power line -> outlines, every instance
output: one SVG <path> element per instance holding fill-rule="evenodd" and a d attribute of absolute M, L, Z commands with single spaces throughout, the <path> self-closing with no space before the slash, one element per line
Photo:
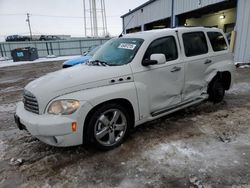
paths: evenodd
<path fill-rule="evenodd" d="M 80 19 L 84 19 L 84 16 L 69 16 L 57 15 L 53 15 L 37 14 L 30 14 L 30 16 L 37 17 L 43 17 L 58 18 L 67 18 Z M 21 14 L 0 14 L 0 16 L 18 16 L 23 15 L 23 16 L 27 15 L 23 13 L 24 14 L 19 13 Z M 112 15 L 108 16 L 105 17 L 119 17 L 120 19 L 120 15 Z M 90 17 L 85 17 L 88 18 Z"/>
<path fill-rule="evenodd" d="M 18 16 L 22 15 L 25 16 L 27 14 L 23 13 L 17 13 L 13 14 L 0 14 L 0 16 Z"/>
<path fill-rule="evenodd" d="M 86 17 L 82 16 L 70 16 L 56 15 L 50 15 L 36 14 L 31 14 L 31 16 L 43 17 L 47 17 L 62 18 L 74 18 L 83 19 Z M 120 15 L 112 15 L 108 16 L 105 17 L 119 17 L 120 19 Z M 87 17 L 85 18 L 89 18 L 91 17 Z"/>
<path fill-rule="evenodd" d="M 31 16 L 38 17 L 47 17 L 62 18 L 77 18 L 81 19 L 85 17 L 79 16 L 63 16 L 59 15 L 61 16 L 55 15 L 50 15 L 36 14 L 31 14 Z"/>

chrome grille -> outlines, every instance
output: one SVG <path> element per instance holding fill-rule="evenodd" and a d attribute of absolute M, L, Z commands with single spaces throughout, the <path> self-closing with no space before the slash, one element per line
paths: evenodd
<path fill-rule="evenodd" d="M 39 107 L 36 97 L 30 92 L 26 90 L 25 90 L 23 95 L 23 99 L 24 107 L 26 110 L 34 113 L 39 114 Z"/>

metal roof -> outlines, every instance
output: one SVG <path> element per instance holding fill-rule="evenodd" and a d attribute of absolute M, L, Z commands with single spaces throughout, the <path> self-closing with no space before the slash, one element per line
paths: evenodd
<path fill-rule="evenodd" d="M 155 1 L 158 1 L 156 0 L 150 0 L 141 5 L 132 10 L 125 14 L 120 17 L 122 18 L 140 9 L 148 5 L 149 4 L 150 4 Z"/>

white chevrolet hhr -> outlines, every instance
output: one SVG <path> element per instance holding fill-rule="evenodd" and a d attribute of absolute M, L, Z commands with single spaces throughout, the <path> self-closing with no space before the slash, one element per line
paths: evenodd
<path fill-rule="evenodd" d="M 18 103 L 15 116 L 16 123 L 21 130 L 25 129 L 40 140 L 48 144 L 56 146 L 70 146 L 91 143 L 101 149 L 108 150 L 121 144 L 131 128 L 181 109 L 201 102 L 207 99 L 215 103 L 222 101 L 225 91 L 230 88 L 233 78 L 234 66 L 231 53 L 225 36 L 221 30 L 214 28 L 195 27 L 187 28 L 179 28 L 155 30 L 125 35 L 119 38 L 112 39 L 105 43 L 87 63 L 81 65 L 51 73 L 33 81 L 26 86 L 24 91 L 23 102 Z"/>

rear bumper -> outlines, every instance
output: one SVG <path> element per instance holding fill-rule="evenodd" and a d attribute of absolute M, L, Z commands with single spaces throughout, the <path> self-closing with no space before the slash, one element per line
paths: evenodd
<path fill-rule="evenodd" d="M 82 141 L 84 116 L 80 116 L 76 113 L 83 113 L 81 108 L 71 116 L 52 115 L 46 114 L 40 115 L 32 113 L 24 109 L 24 106 L 22 102 L 19 102 L 16 109 L 15 120 L 17 125 L 20 130 L 26 130 L 43 142 L 44 142 L 50 145 L 62 147 L 63 146 L 71 146 L 78 145 L 82 144 Z M 72 129 L 72 122 L 77 122 L 77 131 L 74 132 Z"/>

